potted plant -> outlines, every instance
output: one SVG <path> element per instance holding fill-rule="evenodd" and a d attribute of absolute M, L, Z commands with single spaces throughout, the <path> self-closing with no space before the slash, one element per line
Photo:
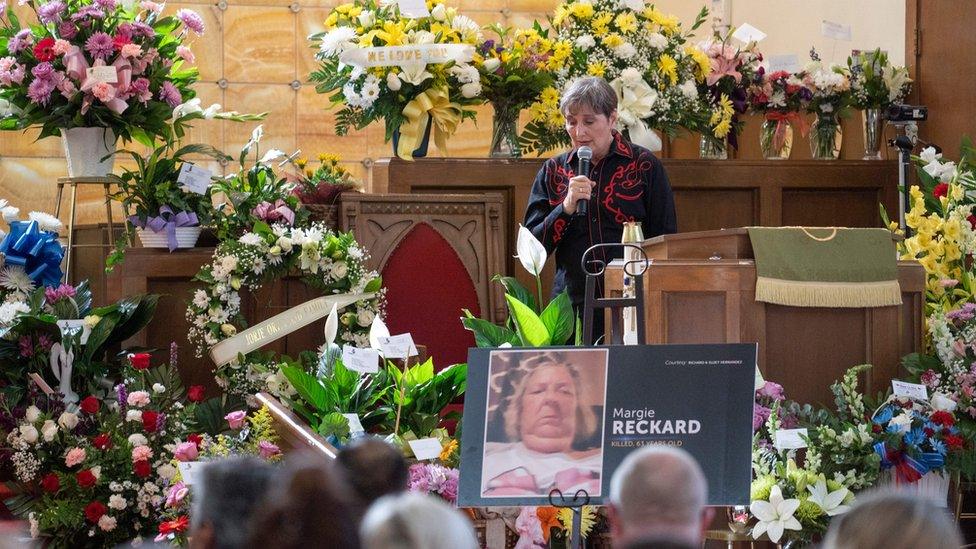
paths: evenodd
<path fill-rule="evenodd" d="M 343 136 L 350 128 L 361 129 L 380 118 L 385 121 L 385 140 L 393 140 L 396 154 L 404 159 L 425 156 L 430 134 L 441 151 L 446 150 L 446 142 L 464 118 L 475 118 L 475 111 L 469 107 L 481 104 L 478 70 L 465 62 L 481 39 L 480 27 L 473 20 L 444 5 L 443 0 L 432 0 L 430 15 L 411 19 L 401 13 L 399 4 L 365 0 L 356 0 L 336 7 L 325 20 L 325 31 L 311 36 L 321 66 L 310 75 L 319 93 L 329 94 L 333 106 L 341 106 L 336 116 L 336 133 Z M 421 62 L 384 61 L 368 61 L 368 56 L 381 48 L 392 57 L 420 52 Z M 422 62 L 430 56 L 436 56 L 436 61 Z"/>
<path fill-rule="evenodd" d="M 175 149 L 173 144 L 166 144 L 153 150 L 146 156 L 131 150 L 118 151 L 132 157 L 136 165 L 136 169 L 125 169 L 121 176 L 110 176 L 120 189 L 111 197 L 122 204 L 123 210 L 129 214 L 128 223 L 138 234 L 143 247 L 166 248 L 171 252 L 178 248 L 190 248 L 194 246 L 201 232 L 201 226 L 211 222 L 213 210 L 210 197 L 209 172 L 201 169 L 185 159 L 190 154 L 202 155 L 217 160 L 230 160 L 228 156 L 208 145 L 194 144 Z M 132 235 L 130 230 L 117 241 L 117 251 L 109 258 L 109 266 L 113 266 L 122 260 L 126 240 Z"/>
<path fill-rule="evenodd" d="M 295 163 L 299 171 L 291 176 L 295 179 L 296 183 L 293 193 L 301 202 L 304 208 L 311 212 L 311 221 L 320 221 L 334 229 L 338 229 L 339 201 L 343 192 L 362 189 L 362 182 L 355 178 L 346 168 L 342 166 L 338 155 L 324 153 L 318 156 L 320 166 L 314 170 L 308 166 L 307 159 L 298 159 Z"/>
<path fill-rule="evenodd" d="M 147 1 L 136 4 L 111 0 L 52 0 L 42 3 L 35 0 L 24 0 L 20 5 L 26 4 L 36 15 L 37 23 L 24 25 L 12 11 L 0 12 L 0 43 L 4 43 L 8 55 L 0 58 L 0 98 L 8 104 L 7 113 L 0 120 L 0 129 L 13 131 L 40 126 L 40 138 L 60 135 L 64 143 L 70 177 L 103 176 L 112 170 L 112 155 L 118 137 L 126 142 L 134 140 L 151 147 L 157 137 L 167 142 L 174 133 L 174 108 L 195 95 L 191 87 L 198 79 L 198 70 L 191 66 L 195 56 L 188 46 L 190 37 L 204 34 L 204 22 L 198 14 L 188 9 L 180 9 L 175 16 L 162 16 L 163 4 Z"/>

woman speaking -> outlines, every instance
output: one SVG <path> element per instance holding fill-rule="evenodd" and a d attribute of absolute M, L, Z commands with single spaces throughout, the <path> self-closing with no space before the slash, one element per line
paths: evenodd
<path fill-rule="evenodd" d="M 667 175 L 660 161 L 648 150 L 630 142 L 614 129 L 617 119 L 617 97 L 615 91 L 602 78 L 586 77 L 573 82 L 561 97 L 560 108 L 573 149 L 545 162 L 533 184 L 524 224 L 544 245 L 551 255 L 555 250 L 556 266 L 553 296 L 566 289 L 578 314 L 582 314 L 586 274 L 580 265 L 585 250 L 596 244 L 621 242 L 624 222 L 640 222 L 646 238 L 677 232 L 673 195 Z M 592 151 L 589 173 L 578 173 L 580 149 L 585 147 Z M 600 249 L 595 258 L 608 262 L 622 256 L 622 250 Z M 594 314 L 594 340 L 603 336 L 603 314 Z M 603 294 L 602 279 L 597 285 L 598 296 Z"/>

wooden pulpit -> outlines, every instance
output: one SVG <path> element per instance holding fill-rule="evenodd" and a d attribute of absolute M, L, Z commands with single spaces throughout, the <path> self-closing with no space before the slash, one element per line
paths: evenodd
<path fill-rule="evenodd" d="M 783 385 L 788 398 L 803 403 L 818 403 L 833 407 L 829 385 L 853 365 L 871 363 L 875 367 L 864 376 L 862 390 L 871 395 L 888 387 L 891 379 L 901 376 L 900 358 L 906 354 L 919 351 L 922 343 L 925 273 L 917 262 L 898 262 L 898 278 L 903 299 L 900 306 L 861 308 L 791 307 L 755 301 L 756 272 L 751 244 L 745 228 L 666 235 L 646 240 L 642 246 L 650 262 L 643 282 L 646 320 L 646 340 L 648 344 L 679 344 L 759 342 L 759 366 L 765 378 Z M 605 274 L 608 296 L 621 295 L 623 268 L 611 264 Z"/>

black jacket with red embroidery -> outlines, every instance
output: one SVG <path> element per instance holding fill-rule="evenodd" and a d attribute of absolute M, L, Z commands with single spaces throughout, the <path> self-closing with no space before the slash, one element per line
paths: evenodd
<path fill-rule="evenodd" d="M 625 221 L 641 221 L 644 238 L 677 232 L 674 201 L 668 177 L 660 161 L 649 150 L 631 143 L 614 130 L 614 139 L 607 156 L 594 164 L 588 175 L 596 184 L 589 202 L 587 217 L 564 213 L 562 203 L 567 193 L 569 179 L 576 175 L 578 161 L 575 150 L 560 155 L 545 162 L 534 181 L 525 217 L 524 224 L 544 245 L 550 256 L 555 250 L 556 266 L 553 296 L 567 288 L 573 304 L 579 306 L 584 302 L 585 274 L 581 266 L 582 255 L 591 245 L 602 243 L 620 243 Z M 620 257 L 621 253 L 608 253 L 598 258 L 608 261 Z"/>

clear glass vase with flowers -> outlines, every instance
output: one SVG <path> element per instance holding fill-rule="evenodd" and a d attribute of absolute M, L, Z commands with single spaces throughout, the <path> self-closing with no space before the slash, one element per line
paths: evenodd
<path fill-rule="evenodd" d="M 748 110 L 748 88 L 751 83 L 762 79 L 765 70 L 761 65 L 763 58 L 754 41 L 740 47 L 732 45 L 731 31 L 724 38 L 717 34 L 711 40 L 698 45 L 709 59 L 709 69 L 703 82 L 698 83 L 699 92 L 711 106 L 711 114 L 706 126 L 701 129 L 702 133 L 701 158 L 724 159 L 728 157 L 728 147 L 737 148 L 737 138 L 742 129 L 742 121 L 738 118 Z"/>
<path fill-rule="evenodd" d="M 749 94 L 750 108 L 763 114 L 764 120 L 760 135 L 760 143 L 764 158 L 768 160 L 784 160 L 790 158 L 793 142 L 793 125 L 798 126 L 802 135 L 806 135 L 808 128 L 806 120 L 801 116 L 812 96 L 812 92 L 804 83 L 805 72 L 793 74 L 787 71 L 778 71 L 764 74 L 761 81 L 750 86 Z"/>
<path fill-rule="evenodd" d="M 810 140 L 812 158 L 820 160 L 834 160 L 839 158 L 842 144 L 842 132 L 839 118 L 847 116 L 851 101 L 850 82 L 846 70 L 840 65 L 824 65 L 815 51 L 811 51 L 811 61 L 804 69 L 804 84 L 810 89 L 812 96 L 806 108 L 807 112 L 815 115 L 816 119 L 811 127 Z"/>

